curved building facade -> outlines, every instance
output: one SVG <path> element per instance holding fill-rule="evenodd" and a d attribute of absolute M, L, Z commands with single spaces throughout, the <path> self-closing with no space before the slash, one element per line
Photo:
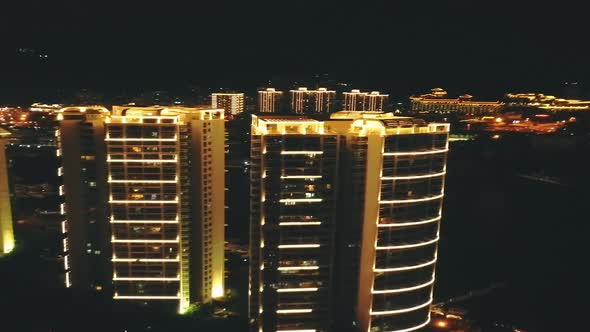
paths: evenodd
<path fill-rule="evenodd" d="M 349 276 L 338 281 L 339 307 L 338 311 L 345 321 L 339 324 L 342 329 L 355 325 L 359 331 L 410 331 L 419 329 L 429 323 L 429 312 L 432 296 L 446 164 L 446 155 L 448 148 L 448 124 L 428 124 L 419 119 L 398 117 L 383 113 L 367 112 L 355 115 L 350 112 L 341 112 L 334 115 L 328 127 L 346 133 L 346 150 L 344 159 L 348 160 L 341 186 L 347 187 L 346 194 L 340 194 L 340 210 L 338 236 L 338 274 Z M 352 124 L 344 122 L 346 118 L 354 119 Z M 349 296 L 345 294 L 346 289 L 352 289 Z"/>

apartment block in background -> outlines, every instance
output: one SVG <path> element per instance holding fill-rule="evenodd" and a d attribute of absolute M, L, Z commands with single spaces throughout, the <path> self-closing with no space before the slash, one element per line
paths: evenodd
<path fill-rule="evenodd" d="M 305 87 L 301 87 L 296 90 L 290 90 L 291 98 L 291 112 L 298 114 L 305 114 L 309 115 L 318 114 L 330 114 L 334 109 L 334 105 L 336 96 L 336 92 L 332 90 L 328 90 L 325 88 L 319 88 L 316 90 L 309 90 Z"/>
<path fill-rule="evenodd" d="M 273 88 L 267 88 L 266 90 L 262 90 L 258 91 L 258 112 L 263 113 L 279 113 L 282 111 L 283 93 L 282 91 L 278 91 Z"/>
<path fill-rule="evenodd" d="M 344 95 L 343 110 L 348 111 L 375 111 L 382 112 L 386 110 L 388 99 L 388 95 L 379 93 L 378 91 L 366 92 L 362 92 L 357 89 L 355 89 L 350 92 L 344 92 L 343 95 Z"/>
<path fill-rule="evenodd" d="M 238 114 L 243 112 L 244 108 L 244 93 L 213 93 L 211 96 L 211 107 L 214 109 L 223 109 L 225 112 L 225 114 L 234 116 Z"/>

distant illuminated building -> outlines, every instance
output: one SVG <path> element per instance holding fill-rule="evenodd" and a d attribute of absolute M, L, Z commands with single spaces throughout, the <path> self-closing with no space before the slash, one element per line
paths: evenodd
<path fill-rule="evenodd" d="M 343 92 L 344 98 L 343 109 L 347 111 L 384 111 L 387 105 L 388 95 L 381 94 L 377 91 L 367 92 L 362 92 L 357 89 L 355 89 L 350 92 Z"/>
<path fill-rule="evenodd" d="M 585 100 L 569 99 L 560 98 L 550 95 L 545 95 L 541 93 L 508 93 L 505 97 L 508 106 L 515 106 L 536 108 L 547 111 L 585 111 L 590 110 L 590 101 Z"/>
<path fill-rule="evenodd" d="M 331 323 L 333 296 L 333 257 L 335 217 L 335 194 L 337 175 L 338 141 L 336 135 L 324 133 L 323 122 L 292 116 L 253 116 L 251 162 L 251 198 L 249 316 L 256 331 L 326 331 Z"/>
<path fill-rule="evenodd" d="M 411 111 L 418 113 L 453 113 L 461 115 L 473 115 L 477 116 L 492 115 L 498 113 L 504 105 L 501 101 L 473 101 L 473 96 L 466 94 L 454 99 L 446 98 L 447 92 L 440 88 L 433 88 L 430 93 L 417 96 L 410 97 L 411 107 Z"/>
<path fill-rule="evenodd" d="M 243 112 L 244 108 L 244 93 L 213 93 L 211 96 L 211 107 L 214 109 L 223 109 L 227 115 L 236 115 Z"/>
<path fill-rule="evenodd" d="M 359 331 L 414 331 L 430 323 L 429 311 L 432 297 L 446 165 L 446 156 L 448 149 L 448 124 L 428 124 L 420 119 L 394 116 L 390 113 L 337 112 L 325 123 L 326 131 L 337 132 L 345 138 L 346 145 L 342 147 L 345 162 L 340 166 L 341 180 L 337 187 L 345 191 L 339 193 L 336 268 L 338 301 L 335 306 L 337 324 L 348 328 L 356 324 Z"/>
<path fill-rule="evenodd" d="M 262 90 L 258 91 L 258 112 L 265 113 L 280 113 L 281 109 L 281 105 L 283 96 L 283 91 L 278 91 L 273 88 L 267 88 L 266 90 Z"/>
<path fill-rule="evenodd" d="M 107 152 L 110 216 L 112 234 L 114 299 L 120 300 L 176 302 L 182 314 L 191 302 L 207 302 L 224 295 L 224 110 L 215 109 L 140 107 L 114 106 L 113 115 L 107 119 Z"/>
<path fill-rule="evenodd" d="M 334 109 L 334 105 L 336 93 L 335 91 L 324 88 L 320 88 L 316 90 L 309 90 L 305 87 L 301 87 L 296 90 L 290 90 L 291 98 L 291 111 L 297 114 L 326 114 L 331 113 Z"/>
<path fill-rule="evenodd" d="M 332 114 L 329 120 L 321 122 L 304 118 L 269 116 L 253 117 L 252 134 L 250 277 L 250 299 L 249 316 L 254 328 L 260 331 L 320 331 L 357 329 L 361 331 L 414 331 L 426 326 L 430 320 L 429 312 L 432 296 L 448 145 L 449 124 L 429 124 L 420 119 L 394 116 L 390 113 L 345 111 Z"/>
<path fill-rule="evenodd" d="M 15 245 L 13 226 L 13 219 L 12 215 L 10 194 L 8 172 L 8 163 L 6 155 L 6 145 L 8 142 L 8 137 L 12 134 L 0 127 L 0 251 L 0 256 L 10 253 L 14 249 Z"/>
<path fill-rule="evenodd" d="M 90 106 L 86 107 L 68 107 L 60 110 L 58 114 L 58 126 L 56 133 L 58 147 L 57 154 L 61 161 L 61 166 L 57 169 L 60 178 L 59 195 L 63 198 L 59 209 L 64 218 L 62 222 L 64 267 L 66 287 L 72 287 L 77 293 L 92 290 L 110 290 L 110 257 L 109 228 L 107 215 L 106 190 L 106 173 L 105 128 L 104 123 L 109 111 L 102 106 Z"/>

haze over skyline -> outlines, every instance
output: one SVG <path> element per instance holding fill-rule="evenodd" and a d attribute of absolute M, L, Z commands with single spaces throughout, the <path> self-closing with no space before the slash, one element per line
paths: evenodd
<path fill-rule="evenodd" d="M 205 86 L 254 87 L 262 85 L 271 77 L 306 77 L 326 73 L 332 78 L 359 86 L 384 90 L 399 98 L 436 86 L 489 98 L 498 97 L 509 89 L 559 93 L 565 81 L 586 82 L 590 72 L 585 56 L 588 50 L 580 5 L 543 6 L 526 4 L 476 3 L 466 1 L 394 3 L 376 0 L 361 8 L 354 3 L 331 1 L 314 2 L 302 1 L 294 2 L 287 8 L 280 8 L 269 1 L 224 3 L 213 2 L 171 3 L 167 7 L 145 2 L 122 3 L 106 1 L 85 3 L 70 0 L 46 1 L 30 0 L 7 4 L 0 14 L 3 24 L 0 68 L 3 75 L 1 95 L 27 94 L 36 89 L 51 88 L 172 88 L 193 84 Z"/>

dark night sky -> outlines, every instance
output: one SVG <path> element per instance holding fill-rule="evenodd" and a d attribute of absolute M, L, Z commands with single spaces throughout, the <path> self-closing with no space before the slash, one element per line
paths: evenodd
<path fill-rule="evenodd" d="M 311 75 L 315 73 L 327 73 L 340 80 L 351 81 L 368 88 L 373 87 L 401 96 L 436 86 L 493 98 L 508 90 L 538 89 L 548 92 L 560 92 L 560 86 L 567 80 L 586 82 L 590 74 L 588 62 L 588 24 L 581 5 L 574 5 L 561 1 L 551 7 L 535 3 L 506 4 L 496 1 L 370 1 L 169 1 L 130 1 L 20 0 L 2 4 L 0 9 L 1 73 L 3 94 L 26 93 L 28 89 L 49 87 L 98 88 L 135 86 L 170 87 L 190 84 L 239 86 L 259 84 L 273 75 Z M 48 59 L 32 59 L 15 53 L 18 48 L 31 48 L 48 55 Z"/>

